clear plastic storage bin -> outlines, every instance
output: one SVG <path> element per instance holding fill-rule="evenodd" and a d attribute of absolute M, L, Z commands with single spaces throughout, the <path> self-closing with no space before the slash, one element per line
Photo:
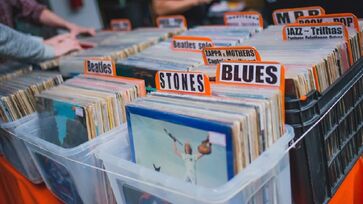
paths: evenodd
<path fill-rule="evenodd" d="M 28 141 L 27 146 L 43 179 L 47 186 L 59 199 L 68 204 L 71 203 L 77 204 L 82 203 L 92 204 L 93 203 L 101 203 L 103 204 L 115 202 L 113 194 L 109 186 L 105 172 L 97 168 L 102 168 L 102 164 L 98 161 L 94 155 L 95 148 L 102 144 L 106 144 L 112 142 L 115 138 L 127 136 L 127 128 L 123 126 L 112 130 L 107 133 L 87 142 L 72 148 L 64 148 L 47 141 L 47 139 L 52 140 L 57 132 L 57 127 L 54 117 L 48 117 L 29 122 L 17 128 L 16 133 Z"/>
<path fill-rule="evenodd" d="M 287 126 L 285 135 L 281 138 L 240 173 L 227 183 L 217 188 L 212 189 L 203 187 L 199 187 L 141 166 L 126 160 L 129 158 L 129 150 L 127 145 L 123 139 L 116 139 L 106 145 L 101 145 L 96 152 L 96 156 L 102 160 L 107 172 L 108 177 L 115 195 L 117 203 L 139 203 L 144 201 L 148 203 L 204 203 L 208 204 L 233 203 L 273 203 L 280 204 L 291 203 L 291 192 L 290 171 L 288 149 L 289 142 L 293 139 L 294 135 L 293 129 Z"/>
<path fill-rule="evenodd" d="M 28 149 L 27 149 L 24 141 L 20 139 L 15 135 L 14 130 L 21 125 L 38 117 L 39 116 L 35 113 L 20 119 L 12 122 L 6 123 L 0 123 L 0 144 L 2 151 L 2 153 L 6 159 L 6 160 L 10 162 L 15 169 L 23 175 L 29 180 L 33 183 L 36 184 L 42 183 L 42 179 L 37 169 Z"/>

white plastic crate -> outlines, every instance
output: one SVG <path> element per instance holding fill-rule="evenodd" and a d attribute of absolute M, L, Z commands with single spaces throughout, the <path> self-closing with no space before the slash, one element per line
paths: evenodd
<path fill-rule="evenodd" d="M 72 148 L 67 149 L 46 141 L 48 134 L 50 139 L 57 129 L 54 117 L 47 117 L 26 123 L 15 130 L 16 134 L 28 141 L 27 146 L 44 181 L 49 189 L 61 200 L 66 203 L 75 203 L 73 204 L 84 203 L 90 204 L 97 203 L 114 203 L 114 197 L 110 189 L 105 172 L 92 167 L 103 167 L 95 157 L 94 152 L 95 148 L 102 144 L 110 142 L 119 137 L 126 137 L 127 128 L 123 126 L 112 130 L 107 133 L 87 142 Z"/>
<path fill-rule="evenodd" d="M 258 158 L 249 165 L 249 166 L 227 183 L 217 188 L 212 189 L 196 186 L 175 178 L 162 174 L 128 161 L 129 157 L 129 151 L 128 144 L 122 139 L 117 139 L 106 145 L 101 145 L 97 150 L 95 155 L 103 161 L 109 179 L 117 201 L 117 203 L 139 203 L 141 200 L 150 202 L 161 203 L 212 203 L 216 204 L 227 203 L 267 203 L 286 204 L 291 203 L 291 186 L 290 175 L 289 156 L 287 151 L 289 142 L 293 139 L 294 135 L 293 129 L 287 126 L 285 135 L 281 138 Z"/>
<path fill-rule="evenodd" d="M 42 179 L 28 150 L 26 147 L 25 142 L 17 137 L 14 132 L 15 129 L 21 125 L 38 117 L 39 116 L 35 113 L 12 122 L 6 123 L 0 123 L 0 144 L 2 151 L 2 153 L 6 159 L 15 169 L 33 183 L 36 184 L 42 183 Z"/>

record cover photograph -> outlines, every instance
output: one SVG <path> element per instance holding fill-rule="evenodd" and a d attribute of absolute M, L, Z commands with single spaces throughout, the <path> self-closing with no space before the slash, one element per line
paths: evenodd
<path fill-rule="evenodd" d="M 200 119 L 184 117 L 179 115 L 175 115 L 155 114 L 156 111 L 133 107 L 127 107 L 129 123 L 129 129 L 131 129 L 130 141 L 132 150 L 132 159 L 136 163 L 155 170 L 162 173 L 170 175 L 196 185 L 201 185 L 207 187 L 214 187 L 222 185 L 233 177 L 233 155 L 231 147 L 231 129 L 226 125 Z M 169 122 L 163 121 L 168 120 Z"/>

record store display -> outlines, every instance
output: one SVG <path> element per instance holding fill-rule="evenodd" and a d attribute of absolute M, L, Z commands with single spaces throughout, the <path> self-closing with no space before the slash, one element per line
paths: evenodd
<path fill-rule="evenodd" d="M 128 203 L 185 203 L 210 204 L 261 203 L 284 204 L 329 203 L 357 161 L 363 157 L 363 20 L 352 13 L 330 13 L 319 5 L 274 10 L 272 17 L 275 25 L 268 25 L 264 14 L 246 6 L 246 10 L 224 13 L 220 20 L 201 19 L 206 25 L 197 25 L 188 29 L 189 12 L 160 16 L 154 1 L 144 9 L 152 12 L 144 15 L 155 27 L 146 27 L 135 19 L 126 19 L 125 14 L 107 24 L 111 15 L 99 7 L 103 24 L 118 26 L 120 31 L 110 30 L 106 25 L 93 36 L 71 29 L 72 42 L 84 49 L 38 64 L 25 64 L 15 61 L 0 61 L 0 153 L 14 166 L 21 165 L 21 174 L 34 173 L 39 177 L 36 183 L 44 182 L 49 190 L 64 203 Z M 121 10 L 139 15 L 125 2 Z M 210 24 L 223 21 L 224 25 Z M 131 22 L 137 28 L 131 31 Z M 60 51 L 54 42 L 54 51 Z M 114 7 L 110 1 L 106 7 Z"/>
<path fill-rule="evenodd" d="M 115 32 L 111 34 L 107 33 L 103 34 L 99 33 L 103 37 L 93 37 L 89 42 L 84 39 L 83 44 L 98 44 L 95 48 L 86 49 L 68 56 L 61 58 L 59 66 L 61 72 L 63 76 L 73 76 L 80 73 L 83 73 L 83 62 L 85 58 L 100 57 L 104 57 L 115 60 L 118 59 L 122 59 L 135 54 L 161 41 L 163 41 L 169 38 L 175 34 L 178 34 L 184 30 L 175 28 L 173 29 L 164 28 L 166 29 L 152 28 L 139 28 L 129 32 Z"/>
<path fill-rule="evenodd" d="M 147 87 L 151 90 L 155 87 L 154 79 L 155 77 L 155 73 L 159 70 L 197 71 L 202 72 L 209 76 L 211 78 L 215 78 L 215 69 L 204 65 L 202 55 L 200 52 L 187 52 L 172 50 L 171 47 L 171 41 L 165 41 L 157 44 L 135 55 L 122 60 L 118 60 L 116 64 L 118 75 L 137 78 L 144 79 Z M 182 34 L 184 36 L 205 36 L 211 38 L 213 43 L 217 46 L 234 46 L 243 44 L 243 42 L 257 32 L 256 28 L 229 26 L 200 26 L 187 31 Z"/>
<path fill-rule="evenodd" d="M 350 37 L 351 43 L 349 45 L 343 39 L 301 40 L 284 41 L 282 38 L 282 26 L 271 26 L 257 34 L 252 38 L 244 42 L 244 45 L 254 46 L 259 52 L 263 60 L 275 60 L 284 64 L 286 68 L 286 96 L 294 98 L 299 98 L 308 94 L 310 91 L 315 90 L 322 92 L 328 88 L 337 79 L 350 68 L 351 64 L 349 57 L 348 46 L 352 47 L 353 53 L 353 63 L 360 58 L 360 52 L 358 43 L 357 32 L 350 30 Z"/>
<path fill-rule="evenodd" d="M 158 93 L 154 93 L 150 96 L 141 99 L 127 106 L 127 112 L 133 162 L 149 168 L 161 168 L 161 172 L 182 179 L 190 183 L 207 187 L 216 187 L 224 184 L 236 174 L 240 172 L 283 135 L 284 131 L 281 110 L 281 94 L 279 90 L 275 90 L 260 88 L 255 93 L 251 93 L 249 88 L 244 88 L 237 86 L 212 85 L 213 97 L 204 97 Z"/>
<path fill-rule="evenodd" d="M 0 82 L 4 80 L 8 80 L 13 78 L 14 77 L 30 72 L 32 70 L 32 66 L 30 65 L 20 63 L 13 61 L 7 61 L 4 63 L 0 64 Z"/>
<path fill-rule="evenodd" d="M 40 94 L 36 95 L 37 109 L 39 113 L 53 115 L 56 119 L 58 130 L 58 136 L 54 138 L 53 143 L 66 148 L 74 147 L 94 138 L 126 122 L 125 106 L 134 100 L 139 97 L 145 96 L 146 92 L 144 82 L 141 80 L 125 78 L 114 78 L 86 75 L 81 75 L 66 81 L 64 84 L 45 91 Z"/>
<path fill-rule="evenodd" d="M 43 91 L 51 88 L 61 84 L 63 80 L 62 76 L 56 73 L 36 72 L 29 72 L 31 73 L 21 74 L 10 79 L 1 81 L 0 84 L 0 117 L 2 122 L 9 122 L 17 120 L 23 117 L 35 112 L 36 108 L 35 95 Z"/>

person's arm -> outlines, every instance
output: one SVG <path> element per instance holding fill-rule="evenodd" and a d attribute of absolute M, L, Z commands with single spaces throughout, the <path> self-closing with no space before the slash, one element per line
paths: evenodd
<path fill-rule="evenodd" d="M 173 149 L 175 154 L 180 158 L 182 158 L 181 154 L 178 149 L 177 146 L 176 142 L 174 140 L 173 145 Z"/>
<path fill-rule="evenodd" d="M 50 45 L 45 44 L 42 39 L 36 38 L 19 32 L 8 27 L 4 25 L 0 24 L 0 58 L 7 59 L 11 59 L 23 62 L 30 63 L 35 63 L 50 59 L 64 54 L 70 51 L 74 50 L 79 49 L 79 47 L 74 40 L 70 39 L 65 40 L 56 44 Z"/>
<path fill-rule="evenodd" d="M 211 0 L 152 0 L 152 7 L 154 11 L 157 16 L 169 15 L 178 14 L 182 13 L 190 9 L 195 6 L 206 4 L 211 2 Z"/>
<path fill-rule="evenodd" d="M 12 4 L 19 12 L 18 16 L 32 21 L 41 24 L 52 27 L 61 28 L 69 30 L 73 36 L 75 36 L 82 33 L 86 34 L 95 35 L 95 29 L 87 28 L 82 27 L 70 22 L 65 20 L 46 8 L 47 7 L 38 3 L 34 0 L 12 0 Z"/>
<path fill-rule="evenodd" d="M 43 45 L 43 43 L 39 40 L 30 36 L 23 34 L 12 29 L 6 26 L 0 24 L 0 57 L 5 59 L 9 59 L 8 58 L 30 63 L 35 62 L 39 62 L 45 60 L 50 59 L 55 57 L 55 50 L 50 46 Z"/>
<path fill-rule="evenodd" d="M 68 29 L 73 36 L 77 36 L 79 34 L 86 34 L 95 35 L 96 33 L 95 29 L 82 27 L 70 22 L 69 22 L 58 16 L 54 13 L 47 9 L 44 9 L 41 13 L 39 17 L 39 20 L 42 24 L 53 27 Z"/>

